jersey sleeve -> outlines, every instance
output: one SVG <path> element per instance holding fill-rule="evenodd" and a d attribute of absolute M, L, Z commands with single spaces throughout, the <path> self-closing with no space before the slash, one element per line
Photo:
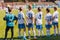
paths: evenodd
<path fill-rule="evenodd" d="M 25 18 L 24 12 L 23 14 L 23 18 Z"/>
<path fill-rule="evenodd" d="M 14 15 L 14 20 L 18 20 L 17 16 Z"/>

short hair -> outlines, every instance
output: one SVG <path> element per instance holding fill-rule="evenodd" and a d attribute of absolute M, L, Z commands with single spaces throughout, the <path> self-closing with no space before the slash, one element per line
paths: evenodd
<path fill-rule="evenodd" d="M 55 7 L 53 8 L 57 10 L 57 7 Z"/>
<path fill-rule="evenodd" d="M 45 11 L 50 12 L 50 9 L 48 8 L 45 9 L 47 10 Z"/>
<path fill-rule="evenodd" d="M 19 10 L 22 11 L 22 7 L 20 7 Z"/>
<path fill-rule="evenodd" d="M 8 11 L 11 12 L 11 8 L 8 8 Z"/>
<path fill-rule="evenodd" d="M 41 11 L 41 9 L 42 8 L 38 7 L 38 10 Z"/>
<path fill-rule="evenodd" d="M 32 5 L 28 5 L 28 8 L 32 8 Z"/>

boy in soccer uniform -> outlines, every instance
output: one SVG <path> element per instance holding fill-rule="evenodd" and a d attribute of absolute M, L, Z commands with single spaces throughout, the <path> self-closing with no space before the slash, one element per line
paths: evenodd
<path fill-rule="evenodd" d="M 28 29 L 28 34 L 30 39 L 30 28 L 32 28 L 34 35 L 34 39 L 36 35 L 35 32 L 34 27 L 33 29 L 34 23 L 34 12 L 32 10 L 32 6 L 30 4 L 28 7 L 29 11 L 27 11 L 26 18 L 27 21 L 26 21 Z"/>
<path fill-rule="evenodd" d="M 56 36 L 56 27 L 57 29 L 58 35 L 59 33 L 58 21 L 59 14 L 56 7 L 54 7 L 53 19 L 53 23 L 52 21 L 54 28 L 54 36 Z"/>
<path fill-rule="evenodd" d="M 37 12 L 35 20 L 36 22 L 36 27 L 38 30 L 38 36 L 40 36 L 40 32 L 41 32 L 43 37 L 44 34 L 42 28 L 43 28 L 42 25 L 42 12 L 39 6 L 38 9 L 38 14 Z"/>
<path fill-rule="evenodd" d="M 13 40 L 14 30 L 14 20 L 17 20 L 17 17 L 13 14 L 11 13 L 11 9 L 9 7 L 8 11 L 9 13 L 5 15 L 4 20 L 6 21 L 6 25 L 5 34 L 5 40 L 7 40 L 7 34 L 10 28 L 11 30 L 11 40 Z"/>
<path fill-rule="evenodd" d="M 19 31 L 18 32 L 19 36 L 18 37 L 22 36 L 20 35 L 21 29 L 24 29 L 24 37 L 26 40 L 26 31 L 25 33 L 26 30 L 24 20 L 25 22 L 25 17 L 23 12 L 22 11 L 22 7 L 19 8 L 18 19 L 18 27 Z"/>
<path fill-rule="evenodd" d="M 51 16 L 50 11 L 47 7 L 46 11 L 47 13 L 45 17 L 46 23 L 46 29 L 47 35 L 49 38 L 50 34 L 50 29 L 52 26 L 52 14 Z"/>

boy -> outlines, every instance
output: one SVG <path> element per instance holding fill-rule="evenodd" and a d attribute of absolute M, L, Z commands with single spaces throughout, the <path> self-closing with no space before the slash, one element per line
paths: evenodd
<path fill-rule="evenodd" d="M 59 31 L 58 22 L 59 12 L 58 12 L 56 7 L 54 7 L 53 19 L 53 23 L 52 21 L 54 28 L 54 36 L 56 36 L 56 29 L 57 27 L 57 31 L 59 35 Z"/>
<path fill-rule="evenodd" d="M 35 20 L 36 22 L 36 27 L 38 30 L 38 36 L 40 36 L 40 32 L 41 32 L 43 37 L 44 34 L 42 28 L 42 12 L 39 6 L 38 9 L 38 14 L 37 12 Z"/>
<path fill-rule="evenodd" d="M 28 29 L 28 34 L 30 39 L 30 28 L 32 28 L 34 35 L 34 39 L 36 35 L 35 32 L 34 27 L 33 29 L 34 23 L 34 12 L 32 10 L 32 6 L 30 5 L 29 4 L 28 9 L 26 16 L 26 20 L 28 21 L 26 21 Z"/>
<path fill-rule="evenodd" d="M 14 30 L 13 32 L 14 28 L 14 20 L 17 20 L 17 17 L 11 13 L 11 9 L 9 7 L 8 11 L 9 13 L 5 15 L 4 20 L 6 21 L 6 25 L 5 34 L 5 40 L 7 40 L 7 34 L 9 30 L 10 28 L 11 30 L 11 40 L 13 40 Z"/>
<path fill-rule="evenodd" d="M 5 35 L 5 40 L 7 40 L 7 34 L 10 28 L 11 30 L 11 40 L 13 40 L 14 30 L 14 20 L 17 20 L 17 17 L 13 14 L 11 13 L 11 9 L 9 7 L 8 12 L 10 13 L 6 14 L 6 16 L 4 18 L 5 22 L 6 20 L 6 24 Z"/>
<path fill-rule="evenodd" d="M 19 8 L 18 19 L 18 27 L 19 31 L 18 32 L 19 36 L 17 37 L 21 37 L 20 36 L 21 29 L 24 29 L 24 39 L 26 39 L 26 30 L 24 20 L 25 22 L 25 17 L 23 12 L 22 11 L 22 7 Z"/>
<path fill-rule="evenodd" d="M 52 16 L 49 9 L 47 7 L 46 11 L 47 13 L 45 17 L 46 23 L 46 27 L 47 37 L 50 37 L 50 29 L 52 26 Z"/>

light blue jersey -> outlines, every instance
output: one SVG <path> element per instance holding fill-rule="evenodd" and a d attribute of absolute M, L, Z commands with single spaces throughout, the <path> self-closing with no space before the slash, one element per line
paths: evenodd
<path fill-rule="evenodd" d="M 6 20 L 6 26 L 13 27 L 14 25 L 14 20 L 16 20 L 16 16 L 12 15 L 14 14 L 9 13 L 8 15 L 7 13 L 4 19 Z"/>

